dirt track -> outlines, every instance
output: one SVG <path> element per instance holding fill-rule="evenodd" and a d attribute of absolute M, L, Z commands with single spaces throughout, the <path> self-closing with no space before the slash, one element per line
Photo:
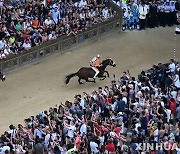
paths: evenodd
<path fill-rule="evenodd" d="M 125 70 L 129 69 L 132 75 L 136 76 L 141 70 L 149 69 L 152 65 L 160 62 L 164 63 L 169 62 L 169 58 L 173 58 L 173 55 L 174 27 L 170 28 L 147 29 L 146 31 L 126 31 L 121 33 L 117 32 L 109 34 L 102 38 L 85 43 L 81 46 L 65 53 L 53 56 L 38 64 L 29 66 L 13 72 L 7 75 L 7 79 L 6 82 L 0 82 L 0 133 L 8 129 L 8 125 L 12 124 L 16 125 L 21 122 L 22 123 L 23 119 L 35 114 L 57 104 L 61 101 L 63 102 L 67 100 L 73 101 L 73 96 L 84 91 L 89 92 L 100 86 L 109 85 L 114 73 L 118 77 Z M 75 72 L 82 66 L 88 66 L 91 58 L 98 53 L 102 54 L 102 60 L 109 56 L 116 62 L 117 66 L 116 68 L 108 68 L 111 77 L 103 81 L 96 80 L 98 81 L 95 83 L 86 83 L 83 85 L 78 85 L 77 78 L 72 78 L 68 86 L 64 85 L 64 78 L 67 74 Z M 177 35 L 176 60 L 180 60 L 180 37 Z"/>

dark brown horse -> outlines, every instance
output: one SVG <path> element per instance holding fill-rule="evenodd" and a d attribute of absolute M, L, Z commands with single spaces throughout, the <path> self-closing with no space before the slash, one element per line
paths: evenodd
<path fill-rule="evenodd" d="M 95 80 L 89 80 L 89 78 L 93 78 L 95 74 L 95 72 L 92 68 L 88 67 L 90 68 L 86 67 L 83 67 L 79 69 L 78 72 L 67 75 L 65 79 L 65 84 L 68 84 L 71 78 L 77 76 L 78 76 L 79 79 L 78 80 L 79 84 L 82 84 L 81 79 L 83 79 L 87 82 L 94 82 L 95 84 Z M 116 65 L 114 61 L 112 59 L 108 58 L 106 60 L 102 61 L 100 68 L 99 66 L 99 71 L 100 71 L 97 77 L 102 79 L 99 80 L 104 80 L 106 77 L 107 76 L 103 74 L 106 73 L 109 78 L 109 73 L 105 70 L 108 65 L 111 66 L 115 67 Z"/>

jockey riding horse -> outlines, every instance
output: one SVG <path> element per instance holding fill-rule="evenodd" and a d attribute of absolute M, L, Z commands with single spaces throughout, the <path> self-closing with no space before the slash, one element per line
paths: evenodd
<path fill-rule="evenodd" d="M 103 74 L 106 73 L 109 78 L 109 73 L 105 70 L 107 66 L 111 66 L 115 67 L 116 65 L 114 61 L 110 58 L 106 58 L 108 59 L 103 60 L 101 64 L 99 65 L 98 66 L 96 62 L 95 61 L 95 65 L 90 67 L 83 67 L 79 69 L 76 73 L 72 73 L 66 76 L 65 79 L 65 84 L 68 84 L 71 78 L 77 76 L 78 76 L 79 79 L 78 80 L 79 84 L 82 84 L 81 79 L 85 80 L 87 82 L 93 82 L 95 83 L 95 78 L 96 76 L 102 80 L 104 80 L 106 77 L 107 76 Z M 89 78 L 93 78 L 94 80 L 89 80 Z M 100 59 L 99 61 L 98 65 L 100 63 Z"/>

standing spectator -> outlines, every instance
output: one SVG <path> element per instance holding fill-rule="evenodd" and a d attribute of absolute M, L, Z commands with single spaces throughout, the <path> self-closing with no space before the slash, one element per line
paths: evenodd
<path fill-rule="evenodd" d="M 36 136 L 35 140 L 35 144 L 33 148 L 33 154 L 43 154 L 44 152 L 43 147 L 40 142 L 40 140 L 38 136 Z"/>
<path fill-rule="evenodd" d="M 164 1 L 160 1 L 162 2 L 158 5 L 158 15 L 159 25 L 165 27 L 165 8 Z"/>
<path fill-rule="evenodd" d="M 139 8 L 139 18 L 140 30 L 145 29 L 146 17 L 146 16 L 148 12 L 147 7 L 146 8 L 144 3 L 143 2 Z"/>
<path fill-rule="evenodd" d="M 95 142 L 95 138 L 93 138 L 91 142 L 90 140 L 90 143 L 91 153 L 95 154 L 99 153 L 99 148 L 97 147 L 99 147 L 97 143 Z"/>
<path fill-rule="evenodd" d="M 173 76 L 175 72 L 176 67 L 175 63 L 173 59 L 171 59 L 170 62 L 169 66 L 168 66 L 170 71 L 170 75 Z"/>
<path fill-rule="evenodd" d="M 180 73 L 179 75 L 180 70 L 179 72 L 177 71 L 175 71 L 175 73 L 172 79 L 173 80 L 173 84 L 179 91 L 180 89 Z"/>
<path fill-rule="evenodd" d="M 125 103 L 122 99 L 122 95 L 119 95 L 117 99 L 115 109 L 117 113 L 122 112 L 124 112 L 125 108 Z"/>
<path fill-rule="evenodd" d="M 151 28 L 155 28 L 157 25 L 157 8 L 155 4 L 156 3 L 152 3 L 151 7 L 150 5 L 149 16 L 149 27 Z"/>
<path fill-rule="evenodd" d="M 132 10 L 133 18 L 132 23 L 133 21 L 133 28 L 136 29 L 138 28 L 139 22 L 138 16 L 139 12 L 138 7 L 137 9 L 137 5 L 133 5 Z"/>
<path fill-rule="evenodd" d="M 52 17 L 53 20 L 55 24 L 59 24 L 58 23 L 61 18 L 60 13 L 57 7 L 55 7 L 52 11 L 51 13 Z"/>
<path fill-rule="evenodd" d="M 165 18 L 164 21 L 165 19 L 165 24 L 169 26 L 171 26 L 170 19 L 170 15 L 171 7 L 169 3 L 169 0 L 168 1 L 167 0 L 164 8 L 165 12 Z"/>

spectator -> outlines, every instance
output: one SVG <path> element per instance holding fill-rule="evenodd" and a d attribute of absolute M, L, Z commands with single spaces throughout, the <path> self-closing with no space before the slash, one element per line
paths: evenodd
<path fill-rule="evenodd" d="M 61 19 L 60 12 L 59 12 L 57 7 L 55 7 L 52 11 L 51 13 L 52 17 L 53 20 L 55 24 L 58 24 L 59 20 Z"/>
<path fill-rule="evenodd" d="M 26 41 L 23 43 L 23 48 L 26 50 L 30 50 L 31 49 L 31 45 L 29 41 L 28 40 L 24 40 Z"/>
<path fill-rule="evenodd" d="M 139 18 L 140 30 L 145 29 L 146 20 L 146 16 L 148 12 L 147 7 L 146 8 L 144 3 L 143 2 L 139 8 Z"/>
<path fill-rule="evenodd" d="M 180 94 L 178 89 L 173 86 L 168 89 L 165 86 L 165 80 L 163 80 L 169 76 L 165 76 L 166 71 L 161 72 L 164 78 L 160 79 L 161 84 L 158 84 L 156 76 L 154 74 L 161 68 L 168 69 L 169 65 L 158 64 L 146 72 L 142 70 L 141 74 L 137 80 L 128 73 L 123 72 L 119 82 L 113 81 L 109 87 L 99 87 L 97 91 L 93 91 L 90 95 L 84 92 L 84 97 L 79 94 L 75 96 L 74 103 L 72 102 L 66 101 L 64 106 L 61 102 L 60 107 L 49 108 L 49 111 L 40 112 L 36 117 L 32 116 L 25 120 L 25 127 L 19 124 L 17 130 L 13 125 L 9 126 L 10 130 L 1 136 L 0 141 L 3 145 L 1 149 L 9 150 L 5 148 L 13 146 L 15 150 L 23 153 L 27 152 L 41 153 L 45 152 L 54 153 L 66 152 L 91 153 L 105 153 L 116 152 L 120 153 L 127 152 L 135 153 L 142 152 L 148 152 L 145 150 L 136 150 L 136 143 L 142 143 L 146 142 L 151 143 L 169 143 L 167 144 L 179 143 L 179 102 Z M 180 68 L 175 62 L 175 72 Z M 28 37 L 25 42 L 30 43 Z M 34 146 L 27 146 L 33 142 Z M 10 145 L 11 137 L 13 138 L 12 142 Z M 174 121 L 177 124 L 173 125 Z M 177 153 L 178 149 L 175 150 Z"/>

